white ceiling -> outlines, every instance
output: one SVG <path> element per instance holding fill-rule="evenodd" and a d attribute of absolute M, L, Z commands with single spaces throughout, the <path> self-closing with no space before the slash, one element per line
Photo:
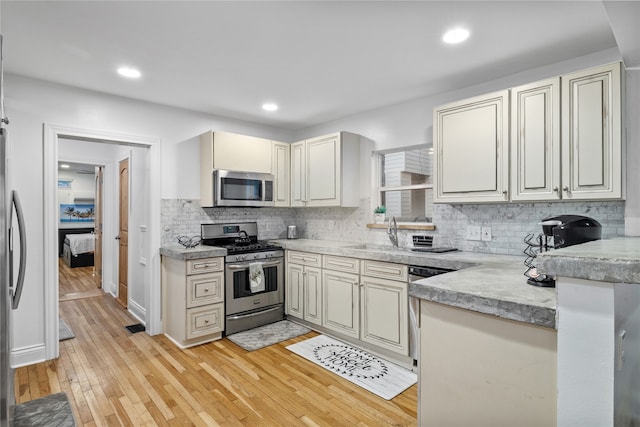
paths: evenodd
<path fill-rule="evenodd" d="M 1 30 L 4 37 L 4 69 L 8 72 L 122 96 L 285 128 L 299 129 L 363 111 L 463 87 L 617 46 L 604 5 L 599 1 L 441 1 L 352 1 L 281 1 L 234 2 L 206 1 L 42 1 L 1 1 Z M 471 38 L 461 45 L 446 46 L 439 40 L 446 29 L 459 24 L 471 30 Z M 114 70 L 125 63 L 139 68 L 144 75 L 137 81 L 123 80 Z M 272 101 L 281 105 L 278 112 L 268 113 L 260 110 L 264 101 Z"/>

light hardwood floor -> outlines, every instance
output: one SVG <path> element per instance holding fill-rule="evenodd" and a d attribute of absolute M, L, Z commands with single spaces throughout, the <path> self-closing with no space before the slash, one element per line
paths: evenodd
<path fill-rule="evenodd" d="M 285 346 L 316 335 L 315 332 L 252 352 L 247 352 L 226 339 L 182 351 L 162 335 L 151 337 L 144 332 L 131 334 L 124 327 L 138 322 L 109 296 L 71 299 L 60 303 L 60 315 L 75 333 L 76 338 L 60 342 L 60 359 L 20 368 L 16 372 L 16 396 L 19 403 L 61 391 L 68 394 L 78 425 L 95 426 L 192 425 L 307 426 L 410 426 L 416 424 L 417 389 L 415 385 L 389 402 L 286 350 Z"/>
<path fill-rule="evenodd" d="M 58 266 L 59 268 L 59 301 L 63 301 L 94 296 L 103 295 L 103 291 L 97 287 L 94 278 L 94 266 L 69 268 L 64 262 L 62 258 L 59 258 Z"/>

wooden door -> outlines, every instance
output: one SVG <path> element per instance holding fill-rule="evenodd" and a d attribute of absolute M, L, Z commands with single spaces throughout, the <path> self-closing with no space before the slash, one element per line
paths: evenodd
<path fill-rule="evenodd" d="M 562 155 L 563 159 L 562 180 L 562 198 L 572 200 L 615 199 L 623 197 L 622 178 L 622 138 L 621 77 L 620 62 L 562 76 Z"/>
<path fill-rule="evenodd" d="M 511 200 L 517 201 L 551 200 L 557 200 L 561 198 L 560 187 L 560 77 L 550 79 L 510 89 L 511 91 Z"/>
<path fill-rule="evenodd" d="M 323 326 L 354 338 L 359 338 L 359 276 L 355 274 L 322 270 L 322 297 L 323 309 L 322 318 Z"/>
<path fill-rule="evenodd" d="M 95 182 L 95 214 L 94 229 L 95 239 L 94 262 L 94 279 L 95 283 L 98 288 L 102 288 L 102 240 L 103 218 L 102 208 L 103 206 L 103 167 L 96 167 Z"/>
<path fill-rule="evenodd" d="M 117 238 L 119 242 L 118 281 L 119 285 L 117 301 L 126 308 L 128 304 L 128 222 L 129 200 L 129 159 L 125 159 L 119 162 L 119 234 Z"/>
<path fill-rule="evenodd" d="M 305 267 L 304 276 L 304 319 L 310 322 L 318 325 L 322 325 L 322 289 L 321 285 L 322 281 L 321 269 L 313 267 Z"/>

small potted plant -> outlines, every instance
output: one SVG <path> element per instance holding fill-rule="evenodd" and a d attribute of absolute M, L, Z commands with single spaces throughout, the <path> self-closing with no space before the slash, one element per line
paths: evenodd
<path fill-rule="evenodd" d="M 374 209 L 374 220 L 376 224 L 381 224 L 385 222 L 386 216 L 386 207 L 384 206 L 379 206 Z"/>

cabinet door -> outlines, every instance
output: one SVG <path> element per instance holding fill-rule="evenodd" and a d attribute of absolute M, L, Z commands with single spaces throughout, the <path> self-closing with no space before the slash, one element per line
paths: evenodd
<path fill-rule="evenodd" d="M 306 196 L 306 155 L 305 142 L 301 141 L 290 145 L 291 157 L 291 185 L 291 195 L 290 202 L 291 206 L 305 206 Z"/>
<path fill-rule="evenodd" d="M 289 206 L 290 194 L 290 144 L 281 143 L 277 142 L 273 142 L 272 162 L 273 160 L 272 171 L 275 179 L 274 186 L 274 198 L 275 206 L 285 207 Z"/>
<path fill-rule="evenodd" d="M 271 157 L 272 153 L 271 141 L 259 138 L 243 135 L 216 132 L 214 133 L 213 154 L 213 165 L 214 169 L 225 169 L 237 171 L 255 172 L 272 174 L 272 161 Z"/>
<path fill-rule="evenodd" d="M 408 312 L 408 284 L 404 282 L 399 282 L 363 276 L 361 279 L 362 283 L 361 306 L 361 340 L 393 351 L 408 356 L 409 345 L 408 326 L 409 319 Z"/>
<path fill-rule="evenodd" d="M 286 313 L 290 316 L 303 319 L 304 307 L 303 309 L 304 298 L 304 268 L 302 265 L 292 264 L 287 264 L 287 275 L 285 291 L 286 293 Z"/>
<path fill-rule="evenodd" d="M 593 199 L 615 199 L 624 197 L 622 181 L 621 104 L 621 75 L 620 62 L 562 76 L 562 141 L 563 159 L 562 186 L 563 198 L 576 200 Z"/>
<path fill-rule="evenodd" d="M 327 328 L 354 338 L 359 338 L 359 275 L 327 270 L 322 270 L 322 276 L 323 316 L 322 325 Z"/>
<path fill-rule="evenodd" d="M 306 143 L 306 150 L 307 206 L 340 206 L 341 164 L 341 159 L 340 152 L 341 146 L 339 133 L 307 140 Z"/>
<path fill-rule="evenodd" d="M 304 272 L 304 320 L 305 320 L 318 325 L 322 325 L 322 278 L 321 269 L 312 267 L 305 267 Z"/>
<path fill-rule="evenodd" d="M 508 90 L 502 91 L 446 105 L 435 109 L 433 118 L 435 159 L 434 168 L 435 191 L 434 202 L 447 203 L 478 202 L 499 202 L 508 200 L 508 131 L 509 125 Z"/>
<path fill-rule="evenodd" d="M 561 198 L 560 189 L 560 78 L 551 79 L 521 86 L 511 89 L 511 199 L 516 201 L 557 200 Z"/>

